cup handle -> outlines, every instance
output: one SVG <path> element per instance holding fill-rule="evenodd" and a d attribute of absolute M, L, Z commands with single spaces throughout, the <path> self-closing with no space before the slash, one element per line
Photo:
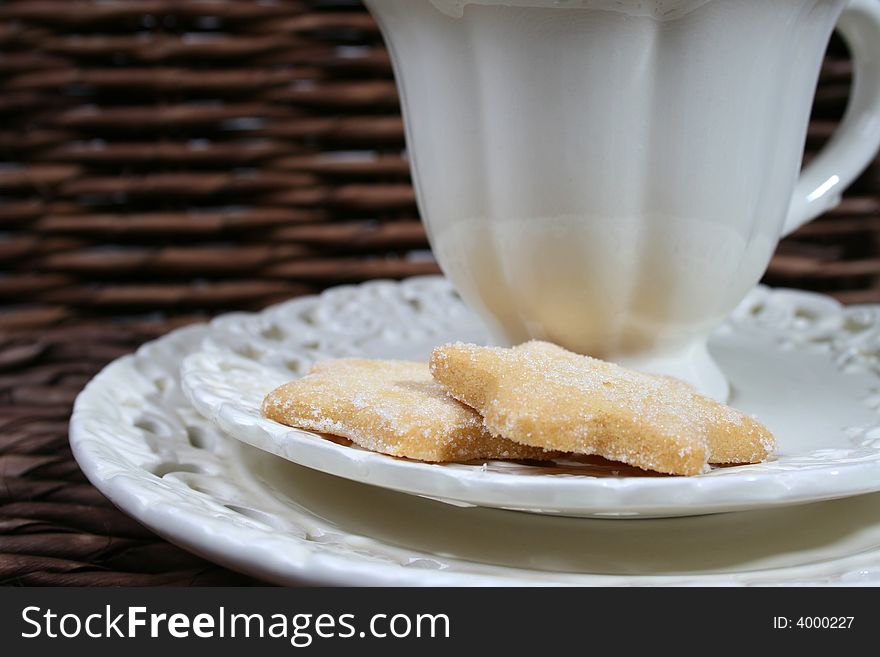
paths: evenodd
<path fill-rule="evenodd" d="M 854 63 L 853 85 L 850 99 L 841 124 L 826 146 L 803 170 L 796 186 L 783 234 L 788 234 L 839 203 L 843 192 L 871 162 L 880 147 L 880 0 L 852 0 L 841 16 L 837 28 L 850 47 Z"/>

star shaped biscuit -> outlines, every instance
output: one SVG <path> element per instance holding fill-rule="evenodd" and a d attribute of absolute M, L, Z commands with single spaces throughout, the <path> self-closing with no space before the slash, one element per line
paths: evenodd
<path fill-rule="evenodd" d="M 546 342 L 534 341 L 509 349 L 455 343 L 434 349 L 430 363 L 432 375 L 454 397 L 470 406 L 483 416 L 485 425 L 492 434 L 532 447 L 594 455 L 667 474 L 692 475 L 707 471 L 709 463 L 750 463 L 763 461 L 775 448 L 774 436 L 761 424 L 747 415 L 701 395 L 686 383 L 672 378 L 641 373 L 572 352 Z"/>

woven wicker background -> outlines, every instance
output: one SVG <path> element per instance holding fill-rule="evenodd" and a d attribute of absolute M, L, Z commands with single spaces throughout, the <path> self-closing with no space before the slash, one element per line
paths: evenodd
<path fill-rule="evenodd" d="M 374 23 L 356 0 L 11 0 L 0 3 L 0 336 L 0 582 L 26 584 L 202 584 L 250 582 L 167 545 L 116 510 L 88 484 L 72 460 L 66 440 L 70 405 L 78 390 L 103 364 L 170 329 L 226 309 L 255 308 L 339 283 L 436 272 L 416 211 L 403 154 L 403 133 L 389 61 Z M 880 301 L 880 166 L 875 164 L 849 192 L 839 208 L 782 243 L 766 279 L 768 283 L 827 291 L 847 302 Z M 812 153 L 832 133 L 846 103 L 851 71 L 845 48 L 835 40 L 824 66 L 807 148 Z"/>

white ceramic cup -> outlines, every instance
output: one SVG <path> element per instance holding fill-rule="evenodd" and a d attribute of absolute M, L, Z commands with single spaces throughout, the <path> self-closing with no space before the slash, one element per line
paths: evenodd
<path fill-rule="evenodd" d="M 549 340 L 579 352 L 682 378 L 718 399 L 728 397 L 728 383 L 705 349 L 709 333 L 762 277 L 780 237 L 836 204 L 843 189 L 865 168 L 880 147 L 880 0 L 647 0 L 366 0 L 389 46 L 399 87 L 417 198 L 437 260 L 465 300 L 485 318 L 498 342 L 512 344 L 532 338 Z M 844 122 L 823 152 L 799 173 L 812 101 L 825 49 L 835 24 L 848 42 L 855 60 L 855 83 Z"/>

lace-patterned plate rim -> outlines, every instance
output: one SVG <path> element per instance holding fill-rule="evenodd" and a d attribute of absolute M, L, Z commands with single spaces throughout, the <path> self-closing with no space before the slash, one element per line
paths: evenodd
<path fill-rule="evenodd" d="M 580 469 L 567 463 L 535 466 L 505 463 L 431 465 L 398 459 L 325 440 L 313 433 L 291 429 L 261 417 L 260 400 L 272 388 L 305 372 L 311 363 L 322 358 L 346 356 L 425 358 L 432 345 L 465 337 L 487 340 L 486 330 L 441 277 L 426 277 L 397 283 L 383 282 L 337 288 L 319 297 L 295 300 L 256 314 L 225 316 L 215 321 L 201 351 L 186 358 L 182 370 L 184 389 L 194 406 L 226 432 L 247 443 L 300 464 L 346 478 L 455 503 L 582 517 L 635 518 L 691 515 L 789 505 L 880 491 L 880 368 L 875 363 L 880 353 L 880 314 L 874 306 L 846 309 L 830 298 L 815 294 L 758 287 L 747 297 L 713 338 L 713 346 L 725 355 L 742 403 L 755 405 L 780 438 L 780 456 L 763 464 L 718 468 L 698 477 L 613 477 L 592 466 Z M 789 398 L 780 409 L 766 402 L 779 395 L 778 382 L 784 386 L 800 385 L 795 406 Z M 811 387 L 813 381 L 833 382 L 818 393 Z M 835 413 L 832 424 L 822 420 Z"/>
<path fill-rule="evenodd" d="M 268 494 L 242 451 L 248 447 L 220 432 L 185 403 L 175 369 L 180 359 L 195 349 L 206 334 L 204 327 L 191 327 L 174 332 L 107 366 L 79 395 L 71 422 L 71 445 L 78 462 L 94 485 L 124 511 L 172 542 L 223 565 L 278 584 L 466 586 L 479 585 L 781 585 L 872 584 L 880 581 L 880 549 L 864 550 L 819 562 L 734 573 L 708 573 L 697 575 L 611 575 L 580 572 L 558 572 L 484 564 L 478 559 L 463 561 L 429 551 L 412 550 L 365 535 L 346 532 L 333 523 L 332 513 L 312 513 L 300 503 L 280 502 Z M 731 518 L 739 531 L 744 519 L 733 516 L 716 516 L 690 521 Z M 488 510 L 479 512 L 507 516 L 506 512 Z M 580 526 L 587 520 L 560 520 Z M 510 514 L 525 521 L 534 516 Z M 322 476 L 332 486 L 334 478 Z M 548 536 L 550 545 L 559 542 Z"/>

